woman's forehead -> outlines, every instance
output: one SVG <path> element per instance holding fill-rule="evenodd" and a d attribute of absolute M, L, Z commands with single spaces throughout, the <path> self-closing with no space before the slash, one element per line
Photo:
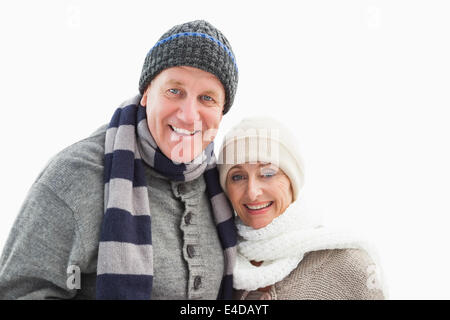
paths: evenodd
<path fill-rule="evenodd" d="M 259 162 L 255 163 L 248 163 L 238 164 L 232 167 L 230 170 L 237 169 L 247 169 L 254 168 L 258 169 L 259 168 L 270 167 L 279 169 L 278 168 L 278 167 L 273 164 L 269 162 Z"/>

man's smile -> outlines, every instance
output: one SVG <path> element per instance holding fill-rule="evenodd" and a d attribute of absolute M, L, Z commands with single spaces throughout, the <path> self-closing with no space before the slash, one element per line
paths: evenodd
<path fill-rule="evenodd" d="M 173 131 L 181 135 L 190 136 L 194 135 L 198 132 L 201 132 L 201 130 L 194 130 L 192 131 L 181 128 L 176 127 L 172 125 L 169 125 L 169 126 L 172 130 Z"/>

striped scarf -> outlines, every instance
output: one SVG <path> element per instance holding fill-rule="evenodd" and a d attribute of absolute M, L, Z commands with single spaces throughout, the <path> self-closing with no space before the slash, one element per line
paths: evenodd
<path fill-rule="evenodd" d="M 231 208 L 227 199 L 220 186 L 212 142 L 208 146 L 198 158 L 187 164 L 175 164 L 160 151 L 149 131 L 147 121 L 145 108 L 139 104 L 141 96 L 139 95 L 120 106 L 114 114 L 106 132 L 105 145 L 104 181 L 105 185 L 104 204 L 105 211 L 102 223 L 98 255 L 96 294 L 97 299 L 151 299 L 153 276 L 153 257 L 151 227 L 151 217 L 146 179 L 144 172 L 145 163 L 173 181 L 190 181 L 203 174 L 206 182 L 206 190 L 209 197 L 218 234 L 224 253 L 224 273 L 217 299 L 231 299 L 233 279 L 232 273 L 236 255 L 236 232 Z"/>

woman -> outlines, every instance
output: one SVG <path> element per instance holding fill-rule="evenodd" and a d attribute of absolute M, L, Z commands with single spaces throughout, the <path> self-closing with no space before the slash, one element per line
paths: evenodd
<path fill-rule="evenodd" d="M 270 118 L 247 118 L 233 128 L 225 138 L 219 154 L 219 167 L 221 185 L 228 196 L 237 214 L 236 221 L 239 236 L 237 261 L 234 270 L 233 286 L 235 299 L 384 299 L 385 295 L 380 283 L 374 258 L 367 244 L 349 233 L 323 227 L 305 211 L 300 193 L 304 182 L 304 169 L 303 162 L 296 148 L 297 143 L 283 125 Z"/>

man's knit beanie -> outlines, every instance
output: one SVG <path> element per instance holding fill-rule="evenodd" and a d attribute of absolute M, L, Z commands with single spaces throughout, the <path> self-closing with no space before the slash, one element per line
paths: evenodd
<path fill-rule="evenodd" d="M 237 88 L 238 78 L 238 70 L 232 49 L 228 41 L 222 33 L 208 22 L 201 20 L 196 20 L 172 27 L 169 31 L 162 35 L 158 42 L 151 48 L 147 55 L 143 66 L 139 83 L 139 90 L 142 95 L 152 80 L 164 69 L 176 66 L 188 66 L 195 67 L 215 75 L 221 82 L 224 86 L 226 97 L 223 114 L 227 113 L 233 102 Z"/>

